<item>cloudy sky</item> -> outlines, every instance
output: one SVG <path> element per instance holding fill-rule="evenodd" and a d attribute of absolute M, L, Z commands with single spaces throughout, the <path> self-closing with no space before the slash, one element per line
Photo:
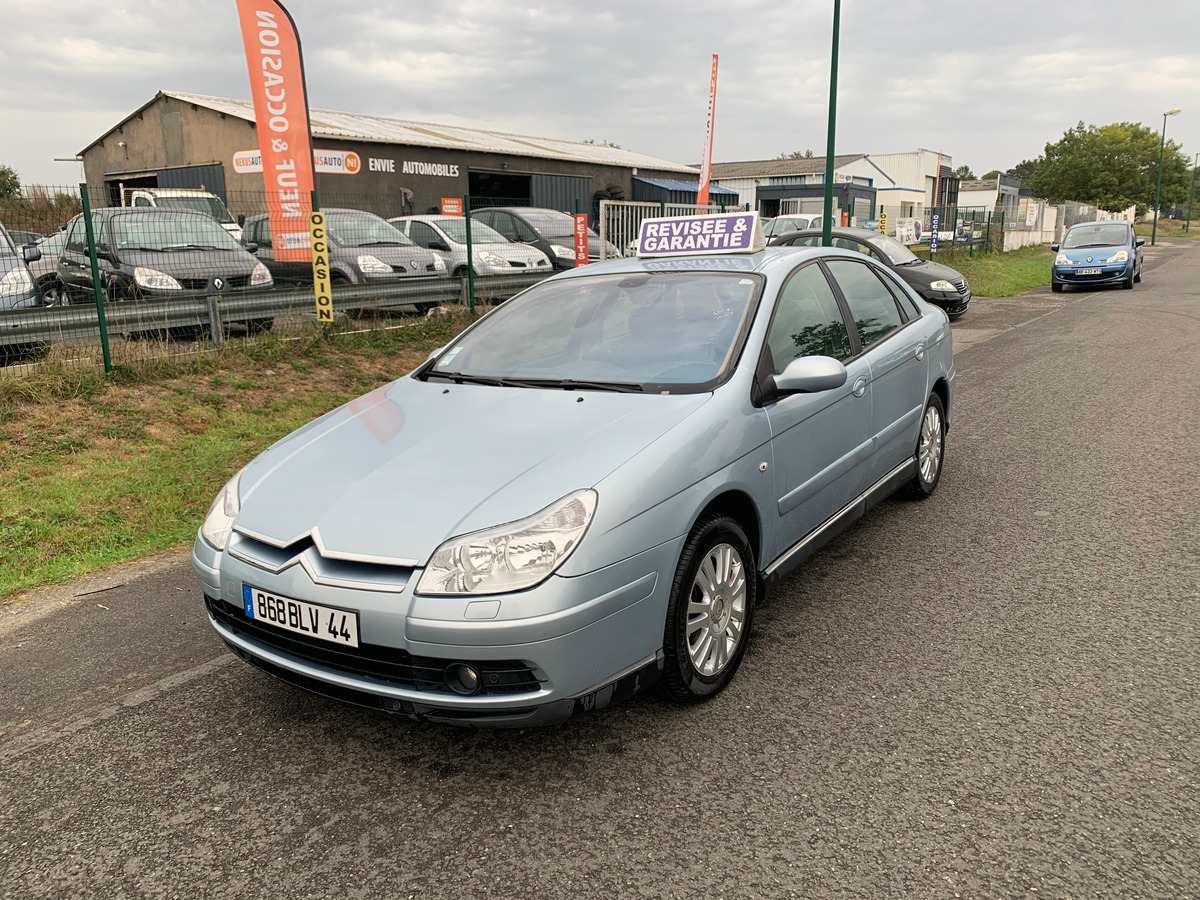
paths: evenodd
<path fill-rule="evenodd" d="M 314 107 L 509 130 L 530 135 L 608 142 L 673 161 L 694 163 L 700 159 L 711 53 L 720 54 L 714 161 L 760 159 L 799 149 L 824 154 L 833 0 L 608 0 L 604 3 L 530 0 L 349 2 L 288 0 L 304 44 L 310 101 Z M 886 153 L 923 147 L 946 153 L 979 174 L 1033 157 L 1075 123 L 1141 122 L 1158 130 L 1165 109 L 1182 106 L 1184 113 L 1169 120 L 1167 132 L 1190 156 L 1200 150 L 1200 0 L 1093 0 L 984 3 L 977 0 L 844 0 L 842 7 L 837 152 Z M 0 0 L 0 18 L 5 28 L 6 77 L 0 84 L 0 162 L 15 167 L 26 184 L 78 182 L 79 165 L 51 159 L 72 155 L 162 89 L 249 99 L 249 83 L 233 0 L 41 3 Z"/>

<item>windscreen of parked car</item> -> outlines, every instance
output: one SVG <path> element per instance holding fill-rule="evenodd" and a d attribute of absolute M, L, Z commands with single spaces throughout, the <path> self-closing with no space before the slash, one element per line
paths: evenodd
<path fill-rule="evenodd" d="M 334 244 L 344 247 L 362 247 L 386 245 L 415 246 L 413 242 L 395 226 L 380 217 L 364 212 L 328 211 L 326 215 L 326 226 L 329 235 Z"/>
<path fill-rule="evenodd" d="M 1070 229 L 1062 244 L 1062 249 L 1081 249 L 1091 247 L 1104 247 L 1116 245 L 1124 245 L 1128 243 L 1128 227 L 1125 223 L 1103 224 L 1075 226 Z"/>
<path fill-rule="evenodd" d="M 489 226 L 479 221 L 471 220 L 471 239 L 473 243 L 496 243 L 505 244 L 509 243 L 507 238 Z M 466 220 L 463 216 L 438 220 L 437 225 L 448 236 L 450 240 L 458 244 L 466 244 Z"/>
<path fill-rule="evenodd" d="M 0 228 L 0 255 L 15 255 L 15 246 L 6 230 Z"/>
<path fill-rule="evenodd" d="M 210 216 L 201 214 L 154 212 L 147 211 L 112 216 L 110 229 L 116 250 L 168 252 L 186 250 L 209 250 L 242 251 L 240 244 Z"/>
<path fill-rule="evenodd" d="M 158 208 L 200 212 L 211 216 L 222 224 L 232 224 L 234 221 L 230 214 L 221 201 L 215 197 L 165 197 L 161 196 L 155 198 L 155 204 Z"/>
<path fill-rule="evenodd" d="M 506 303 L 450 345 L 425 373 L 425 377 L 535 387 L 573 387 L 632 391 L 709 390 L 730 373 L 762 284 L 760 276 L 704 272 L 666 272 L 621 274 L 547 281 Z"/>
<path fill-rule="evenodd" d="M 867 241 L 882 252 L 890 260 L 893 265 L 901 266 L 911 264 L 915 262 L 920 262 L 920 258 L 899 241 L 889 236 L 882 234 L 877 234 L 867 238 Z"/>
<path fill-rule="evenodd" d="M 574 233 L 574 220 L 572 216 L 552 210 L 521 210 L 520 216 L 541 235 L 548 238 L 563 237 L 572 237 Z"/>

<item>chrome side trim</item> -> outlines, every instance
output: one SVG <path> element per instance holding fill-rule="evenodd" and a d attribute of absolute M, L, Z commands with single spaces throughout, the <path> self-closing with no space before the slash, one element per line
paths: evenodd
<path fill-rule="evenodd" d="M 915 458 L 909 458 L 889 472 L 815 529 L 775 559 L 763 572 L 764 576 L 769 577 L 806 548 L 825 535 L 845 518 L 855 512 L 859 505 L 869 505 L 879 498 L 878 493 L 886 489 L 891 481 L 899 479 L 915 466 Z"/>
<path fill-rule="evenodd" d="M 283 549 L 307 537 L 311 539 L 322 557 L 344 561 L 412 568 L 418 567 L 420 560 L 335 551 L 328 550 L 323 543 L 318 526 L 285 541 L 255 532 L 236 523 L 232 530 L 268 545 Z"/>

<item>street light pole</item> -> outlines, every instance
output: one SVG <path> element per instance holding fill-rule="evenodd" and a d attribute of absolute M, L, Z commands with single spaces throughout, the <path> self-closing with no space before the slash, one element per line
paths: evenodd
<path fill-rule="evenodd" d="M 840 0 L 834 0 L 829 108 L 825 178 L 824 210 L 822 230 L 822 245 L 827 247 L 832 245 L 831 222 L 833 211 L 833 188 L 836 109 L 838 57 L 840 16 Z"/>
<path fill-rule="evenodd" d="M 1184 226 L 1185 232 L 1190 232 L 1190 223 L 1192 215 L 1192 202 L 1196 177 L 1196 170 L 1200 165 L 1200 152 L 1197 152 L 1190 180 L 1189 191 L 1187 220 Z"/>
<path fill-rule="evenodd" d="M 1166 120 L 1168 116 L 1178 115 L 1181 111 L 1178 107 L 1165 112 L 1163 115 L 1163 122 L 1160 146 L 1160 155 L 1154 205 L 1154 216 L 1153 220 L 1151 246 L 1155 246 L 1157 224 L 1159 209 L 1159 201 L 1161 189 L 1162 173 L 1165 144 L 1165 134 Z"/>

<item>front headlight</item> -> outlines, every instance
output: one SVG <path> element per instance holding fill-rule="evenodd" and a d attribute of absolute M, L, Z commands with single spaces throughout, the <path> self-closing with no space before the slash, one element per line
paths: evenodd
<path fill-rule="evenodd" d="M 551 244 L 551 249 L 554 254 L 560 258 L 569 259 L 574 259 L 575 257 L 574 249 L 555 244 Z"/>
<path fill-rule="evenodd" d="M 224 550 L 232 529 L 233 522 L 240 509 L 240 478 L 243 471 L 239 471 L 229 481 L 215 499 L 201 528 L 201 536 L 216 549 Z"/>
<path fill-rule="evenodd" d="M 596 508 L 597 496 L 595 490 L 585 489 L 574 492 L 526 519 L 450 539 L 435 551 L 423 573 L 415 592 L 430 595 L 493 594 L 522 590 L 541 583 L 564 562 L 578 545 L 590 522 Z"/>
<path fill-rule="evenodd" d="M 391 266 L 383 262 L 373 255 L 359 255 L 357 258 L 358 268 L 365 274 L 375 274 L 390 273 L 393 271 Z"/>
<path fill-rule="evenodd" d="M 936 280 L 930 284 L 930 289 L 945 292 L 956 292 L 957 288 L 951 283 L 945 280 Z"/>
<path fill-rule="evenodd" d="M 149 268 L 135 267 L 133 274 L 135 283 L 142 288 L 154 290 L 182 290 L 181 286 L 175 278 L 163 272 Z"/>
<path fill-rule="evenodd" d="M 1070 266 L 1074 265 L 1074 262 L 1064 254 L 1060 253 L 1055 258 L 1054 266 Z"/>
<path fill-rule="evenodd" d="M 1109 263 L 1124 263 L 1128 261 L 1129 256 L 1127 250 L 1120 250 L 1105 261 Z"/>
<path fill-rule="evenodd" d="M 478 254 L 480 260 L 490 265 L 502 267 L 507 266 L 507 261 L 503 258 L 496 254 L 488 251 L 483 251 Z"/>
<path fill-rule="evenodd" d="M 249 282 L 250 286 L 256 286 L 271 285 L 273 280 L 269 270 L 264 264 L 258 263 L 253 270 Z"/>
<path fill-rule="evenodd" d="M 18 267 L 10 270 L 0 279 L 0 296 L 14 296 L 26 293 L 32 290 L 34 286 L 31 276 L 24 268 Z"/>

